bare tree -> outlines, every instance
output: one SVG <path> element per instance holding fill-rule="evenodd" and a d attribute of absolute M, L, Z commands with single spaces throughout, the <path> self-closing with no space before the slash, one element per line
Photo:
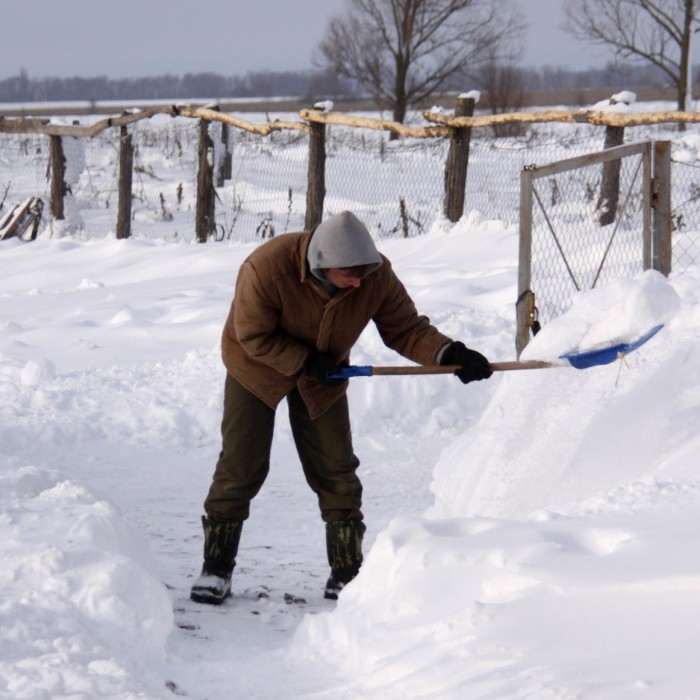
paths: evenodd
<path fill-rule="evenodd" d="M 509 41 L 516 42 L 521 39 L 525 24 L 520 14 L 505 0 L 348 0 L 349 7 L 344 14 L 331 19 L 325 36 L 318 48 L 317 63 L 353 80 L 363 89 L 369 92 L 379 107 L 392 109 L 394 121 L 403 123 L 409 106 L 420 103 L 440 90 L 449 79 L 493 57 L 499 48 L 505 51 Z"/>
<path fill-rule="evenodd" d="M 697 0 L 567 0 L 564 29 L 579 39 L 605 45 L 613 49 L 616 56 L 625 59 L 646 61 L 659 68 L 676 88 L 678 110 L 685 111 L 687 103 L 691 77 L 691 35 L 700 28 L 700 19 Z"/>
<path fill-rule="evenodd" d="M 484 64 L 474 76 L 477 86 L 487 94 L 484 104 L 494 115 L 510 111 L 517 111 L 525 105 L 525 71 L 517 67 L 514 61 L 500 63 L 494 59 Z M 523 130 L 523 125 L 519 123 L 492 125 L 494 136 L 499 137 L 520 135 Z"/>

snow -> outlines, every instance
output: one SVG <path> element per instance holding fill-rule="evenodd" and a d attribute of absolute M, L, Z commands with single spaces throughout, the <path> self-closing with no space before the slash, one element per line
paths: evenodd
<path fill-rule="evenodd" d="M 632 107 L 636 102 L 636 93 L 629 91 L 623 91 L 614 94 L 608 99 L 595 103 L 592 107 L 588 108 L 591 111 L 614 112 L 628 113 L 634 111 Z"/>
<path fill-rule="evenodd" d="M 469 98 L 473 99 L 477 104 L 480 100 L 481 92 L 478 90 L 471 90 L 465 93 L 461 93 L 457 96 L 460 98 Z"/>
<path fill-rule="evenodd" d="M 527 700 L 700 698 L 696 652 L 700 638 L 700 482 L 695 465 L 700 448 L 700 270 L 664 277 L 651 271 L 576 295 L 567 314 L 545 325 L 522 358 L 551 359 L 568 350 L 631 341 L 659 322 L 665 327 L 646 344 L 613 364 L 581 370 L 566 367 L 497 373 L 489 380 L 464 386 L 451 376 L 376 377 L 351 379 L 350 398 L 355 444 L 365 489 L 366 561 L 360 574 L 335 603 L 321 598 L 327 570 L 323 527 L 296 458 L 284 407 L 279 411 L 270 476 L 243 530 L 232 600 L 220 608 L 195 605 L 187 595 L 201 563 L 201 507 L 217 457 L 223 383 L 219 341 L 238 267 L 255 243 L 173 244 L 135 240 L 52 238 L 44 232 L 35 242 L 0 241 L 0 557 L 0 697 L 18 699 L 297 699 L 335 700 L 411 698 Z M 452 227 L 437 215 L 428 235 L 379 242 L 418 305 L 441 330 L 496 360 L 514 359 L 518 227 L 472 213 Z M 403 364 L 368 327 L 352 356 L 355 364 Z"/>
<path fill-rule="evenodd" d="M 312 106 L 316 109 L 325 112 L 329 112 L 333 110 L 334 104 L 332 100 L 322 100 L 324 101 L 317 102 Z"/>

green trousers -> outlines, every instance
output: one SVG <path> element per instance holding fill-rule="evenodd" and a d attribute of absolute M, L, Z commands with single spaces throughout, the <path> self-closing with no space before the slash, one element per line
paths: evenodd
<path fill-rule="evenodd" d="M 221 429 L 222 435 L 222 446 L 210 489 L 204 503 L 204 510 L 211 519 L 218 522 L 241 521 L 248 518 L 251 502 L 261 488 L 269 472 L 271 446 L 274 427 L 275 411 L 246 389 L 227 373 L 224 398 L 224 412 Z M 362 519 L 361 504 L 362 486 L 356 472 L 360 462 L 353 451 L 347 399 L 345 395 L 315 420 L 311 419 L 299 392 L 295 389 L 287 397 L 291 429 L 306 480 L 317 496 L 322 518 L 326 523 L 352 519 Z"/>

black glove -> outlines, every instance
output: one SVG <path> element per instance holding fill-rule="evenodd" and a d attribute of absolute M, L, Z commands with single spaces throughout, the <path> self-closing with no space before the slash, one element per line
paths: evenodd
<path fill-rule="evenodd" d="M 456 341 L 447 346 L 442 355 L 440 362 L 441 365 L 460 365 L 460 369 L 455 371 L 455 375 L 465 384 L 470 382 L 489 378 L 493 373 L 486 357 L 474 350 L 468 349 L 462 342 Z"/>
<path fill-rule="evenodd" d="M 331 378 L 326 375 L 336 373 L 340 370 L 340 366 L 326 353 L 316 351 L 312 351 L 304 363 L 302 370 L 304 374 L 314 377 L 324 386 L 335 387 L 339 386 L 347 380 L 340 378 Z"/>

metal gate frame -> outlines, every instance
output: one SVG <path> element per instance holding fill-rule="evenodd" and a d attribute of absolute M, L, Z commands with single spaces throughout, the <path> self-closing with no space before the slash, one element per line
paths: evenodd
<path fill-rule="evenodd" d="M 532 289 L 532 235 L 534 182 L 539 179 L 584 167 L 610 162 L 633 156 L 641 156 L 643 161 L 642 190 L 643 249 L 641 256 L 641 270 L 655 269 L 667 276 L 671 270 L 671 236 L 672 230 L 671 207 L 671 141 L 647 141 L 614 147 L 598 152 L 567 159 L 541 166 L 527 166 L 521 171 L 520 200 L 518 293 L 516 304 L 516 349 L 518 358 L 529 341 L 531 332 L 536 332 L 538 324 L 535 302 L 535 293 Z"/>

